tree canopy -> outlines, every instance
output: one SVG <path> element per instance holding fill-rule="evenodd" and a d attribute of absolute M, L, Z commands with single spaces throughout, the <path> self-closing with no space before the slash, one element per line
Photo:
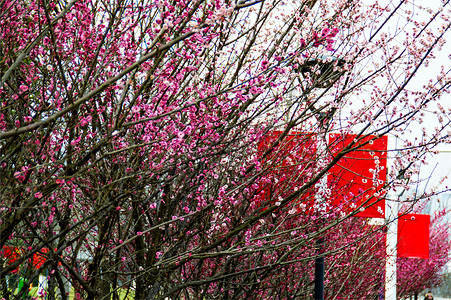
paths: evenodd
<path fill-rule="evenodd" d="M 383 239 L 383 231 L 354 216 L 394 188 L 410 189 L 403 178 L 411 177 L 411 185 L 428 152 L 448 140 L 449 110 L 439 99 L 449 92 L 449 70 L 443 67 L 436 74 L 421 72 L 440 50 L 450 26 L 448 0 L 433 9 L 406 1 L 318 1 L 144 0 L 88 1 L 4 0 L 0 2 L 0 211 L 1 248 L 14 247 L 21 252 L 12 262 L 3 256 L 1 273 L 2 297 L 15 297 L 5 277 L 15 273 L 27 278 L 26 288 L 45 270 L 49 270 L 48 297 L 68 299 L 68 281 L 79 299 L 119 299 L 124 293 L 136 299 L 244 299 L 298 299 L 312 295 L 313 261 L 318 255 L 317 239 L 327 237 L 323 254 L 335 258 L 329 274 L 330 300 L 347 295 L 377 295 L 383 278 L 377 271 L 362 279 L 345 271 L 359 264 L 380 269 L 385 255 L 371 242 Z M 327 176 L 350 155 L 385 136 L 397 141 L 387 154 L 391 169 L 379 168 L 380 153 L 372 153 L 371 182 L 377 192 L 361 201 L 363 191 L 356 195 L 327 183 Z M 435 192 L 415 193 L 409 207 Z M 37 253 L 46 259 L 37 267 L 30 262 Z M 436 120 L 433 130 L 422 128 L 424 121 Z M 334 206 L 334 196 L 345 202 Z"/>

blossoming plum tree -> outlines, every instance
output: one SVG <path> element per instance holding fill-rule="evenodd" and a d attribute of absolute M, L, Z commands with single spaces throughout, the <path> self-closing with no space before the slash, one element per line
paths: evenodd
<path fill-rule="evenodd" d="M 214 298 L 295 298 L 312 293 L 312 261 L 319 253 L 314 241 L 326 235 L 330 236 L 329 254 L 339 256 L 349 245 L 366 250 L 354 258 L 364 260 L 370 231 L 347 236 L 352 216 L 369 203 L 350 211 L 329 205 L 333 189 L 319 188 L 330 170 L 348 153 L 369 142 L 365 137 L 389 135 L 400 138 L 384 190 L 403 185 L 398 173 L 414 174 L 432 148 L 445 140 L 449 108 L 439 104 L 440 95 L 448 92 L 450 80 L 445 69 L 422 77 L 420 86 L 412 80 L 442 46 L 450 25 L 448 1 L 436 8 L 420 7 L 409 1 L 315 1 L 145 0 L 89 1 L 0 0 L 0 158 L 1 246 L 17 247 L 21 255 L 13 261 L 2 258 L 1 297 L 12 297 L 10 272 L 18 268 L 27 288 L 44 270 L 48 270 L 49 297 L 68 298 L 68 281 L 79 299 L 117 299 L 125 293 L 137 299 L 172 298 L 191 299 Z M 331 153 L 325 140 L 330 132 L 340 135 L 356 134 L 355 140 L 338 152 Z M 438 121 L 433 132 L 423 128 L 420 135 L 415 135 L 423 119 L 432 115 Z M 277 130 L 281 134 L 263 151 L 258 151 L 261 140 Z M 47 259 L 37 267 L 29 263 L 35 253 Z M 284 151 L 293 135 L 297 136 L 297 150 Z"/>

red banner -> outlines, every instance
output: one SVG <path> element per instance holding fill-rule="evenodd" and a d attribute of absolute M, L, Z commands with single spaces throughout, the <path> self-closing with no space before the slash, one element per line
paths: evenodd
<path fill-rule="evenodd" d="M 2 255 L 6 260 L 6 264 L 9 265 L 11 264 L 20 257 L 20 256 L 25 254 L 25 253 L 24 249 L 12 246 L 4 246 L 2 250 Z M 50 252 L 48 248 L 42 248 L 40 252 L 34 253 L 31 259 L 30 258 L 31 264 L 31 266 L 35 269 L 39 269 L 45 262 L 47 260 L 46 255 L 46 253 Z M 19 266 L 16 269 L 12 271 L 13 275 L 15 273 L 19 270 Z"/>
<path fill-rule="evenodd" d="M 11 264 L 21 256 L 20 249 L 16 248 L 18 247 L 8 246 L 4 246 L 2 250 L 2 255 L 6 260 L 6 264 L 9 265 Z M 18 267 L 12 271 L 13 274 L 17 273 L 19 269 L 19 267 Z"/>
<path fill-rule="evenodd" d="M 282 131 L 274 131 L 263 137 L 258 146 L 258 154 L 261 158 L 263 169 L 267 169 L 265 176 L 265 182 L 263 181 L 259 184 L 260 190 L 255 200 L 258 206 L 264 209 L 270 205 L 274 205 L 278 201 L 288 196 L 302 186 L 312 178 L 312 170 L 316 163 L 316 141 L 313 135 L 307 133 L 287 135 L 278 145 L 274 146 L 270 153 L 263 157 L 266 153 L 282 134 Z M 301 208 L 303 206 L 307 209 L 311 208 L 314 200 L 311 192 L 309 193 L 304 193 L 303 197 L 296 200 Z"/>
<path fill-rule="evenodd" d="M 332 201 L 334 207 L 342 207 L 346 212 L 350 212 L 360 207 L 360 211 L 356 216 L 363 217 L 384 218 L 385 214 L 385 206 L 384 195 L 381 190 L 386 180 L 387 166 L 387 136 L 382 137 L 368 136 L 357 138 L 356 134 L 343 136 L 339 134 L 330 134 L 329 139 L 329 147 L 334 156 L 350 145 L 359 148 L 348 153 L 342 158 L 338 162 L 330 171 L 328 178 L 328 183 L 333 195 Z"/>
<path fill-rule="evenodd" d="M 425 259 L 429 258 L 429 233 L 430 217 L 429 215 L 415 214 L 408 214 L 404 215 L 400 215 L 398 221 L 398 236 L 397 255 L 398 257 L 417 258 L 421 258 Z"/>
<path fill-rule="evenodd" d="M 36 253 L 33 255 L 32 264 L 35 269 L 39 269 L 45 262 L 47 260 L 46 255 L 49 251 L 49 249 L 47 248 L 43 248 L 42 250 L 41 248 L 41 253 Z"/>

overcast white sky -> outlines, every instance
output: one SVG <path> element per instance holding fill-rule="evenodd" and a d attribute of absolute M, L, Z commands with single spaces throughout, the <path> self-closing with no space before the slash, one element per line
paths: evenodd
<path fill-rule="evenodd" d="M 433 155 L 428 155 L 428 164 L 424 164 L 420 165 L 420 178 L 421 182 L 418 187 L 419 192 L 429 189 L 435 189 L 438 191 L 446 190 L 446 187 L 451 188 L 451 144 L 443 144 L 436 148 L 440 153 Z M 451 70 L 451 32 L 448 32 L 444 35 L 447 42 L 441 50 L 434 53 L 436 58 L 432 59 L 428 65 L 421 67 L 417 75 L 408 86 L 408 90 L 417 90 L 422 88 L 431 78 L 435 79 L 436 74 L 440 74 L 440 70 L 443 65 L 445 71 Z M 412 124 L 412 132 L 401 133 L 399 137 L 412 140 L 416 136 L 421 138 L 421 128 L 425 127 L 428 133 L 434 132 L 434 128 L 440 125 L 436 116 L 426 111 L 426 115 L 422 124 Z M 414 0 L 409 3 L 412 13 L 411 17 L 419 22 L 423 21 L 427 22 L 430 16 L 418 8 L 419 5 L 431 7 L 434 11 L 442 5 L 442 0 Z M 434 199 L 429 207 L 426 207 L 425 213 L 429 213 L 440 207 L 446 206 L 451 210 L 451 192 L 441 194 Z M 406 15 L 397 15 L 387 27 L 391 30 L 395 31 L 406 25 Z M 451 95 L 445 93 L 438 103 L 451 112 Z M 396 139 L 392 136 L 390 139 L 389 145 L 393 150 Z M 451 16 L 451 4 L 443 12 Z M 432 111 L 436 109 L 435 105 L 430 105 L 427 110 Z M 445 122 L 451 120 L 451 113 L 445 117 Z M 383 0 L 378 3 L 391 3 L 391 0 Z M 375 0 L 364 0 L 365 3 L 373 3 Z M 402 41 L 402 32 L 398 37 Z M 448 130 L 451 132 L 451 126 Z"/>

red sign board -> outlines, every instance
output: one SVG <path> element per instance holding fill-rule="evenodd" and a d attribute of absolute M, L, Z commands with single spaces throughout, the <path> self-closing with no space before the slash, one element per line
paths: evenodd
<path fill-rule="evenodd" d="M 329 139 L 329 147 L 333 155 L 336 155 L 348 147 L 349 145 L 357 150 L 349 152 L 332 167 L 328 176 L 328 183 L 333 195 L 332 203 L 334 207 L 342 207 L 345 211 L 351 212 L 359 208 L 360 212 L 356 216 L 363 217 L 383 218 L 385 215 L 385 206 L 384 195 L 381 190 L 386 180 L 387 166 L 387 136 L 377 137 L 371 135 L 359 138 L 355 135 L 349 135 L 343 136 L 339 134 L 330 134 Z"/>
<path fill-rule="evenodd" d="M 429 233 L 430 217 L 429 215 L 415 214 L 407 214 L 405 215 L 400 215 L 398 221 L 398 235 L 397 256 L 399 257 L 418 258 L 429 259 Z"/>
<path fill-rule="evenodd" d="M 311 169 L 314 168 L 316 161 L 316 142 L 312 134 L 305 133 L 293 134 L 287 135 L 278 145 L 274 145 L 283 132 L 280 131 L 273 131 L 265 136 L 260 142 L 258 146 L 258 153 L 261 158 L 263 168 L 269 169 L 265 176 L 266 182 L 260 184 L 260 191 L 255 200 L 258 206 L 264 209 L 270 205 L 274 205 L 278 200 L 288 196 L 302 186 L 312 177 Z M 305 193 L 301 199 L 296 200 L 300 206 L 303 204 L 306 208 L 313 207 L 313 196 Z M 263 157 L 268 150 L 272 150 L 264 157 Z"/>
<path fill-rule="evenodd" d="M 2 249 L 2 255 L 6 260 L 6 264 L 9 265 L 11 264 L 20 257 L 20 250 L 16 247 L 8 246 L 4 246 Z M 11 272 L 13 273 L 13 274 L 18 272 L 19 268 L 17 268 Z"/>
<path fill-rule="evenodd" d="M 38 269 L 45 263 L 46 259 L 47 259 L 45 255 L 49 252 L 49 249 L 47 248 L 43 248 L 42 250 L 41 248 L 41 253 L 36 253 L 33 255 L 32 264 L 36 270 L 37 269 Z"/>
<path fill-rule="evenodd" d="M 9 265 L 16 261 L 19 257 L 25 253 L 23 249 L 21 248 L 16 247 L 12 246 L 4 246 L 2 250 L 2 255 L 6 260 L 6 264 Z M 36 269 L 39 269 L 45 262 L 47 260 L 46 255 L 46 253 L 50 252 L 48 248 L 42 248 L 40 252 L 34 253 L 31 259 L 30 258 L 31 264 L 31 266 Z M 19 270 L 19 266 L 16 269 L 12 271 L 13 275 L 15 273 Z"/>

